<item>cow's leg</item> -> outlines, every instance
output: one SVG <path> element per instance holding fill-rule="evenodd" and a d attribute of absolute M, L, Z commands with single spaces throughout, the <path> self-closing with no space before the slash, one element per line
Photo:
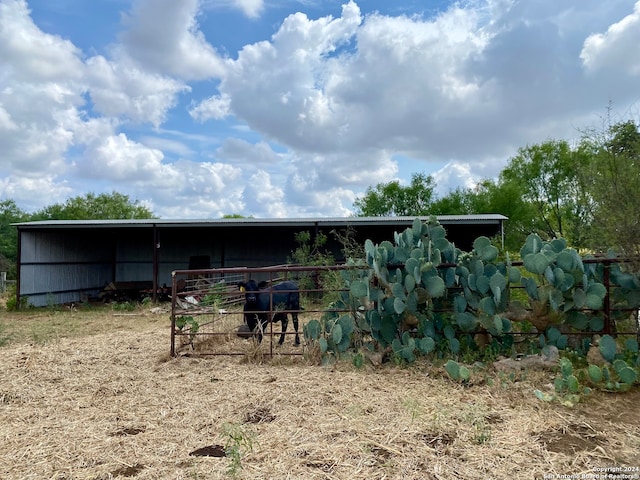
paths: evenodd
<path fill-rule="evenodd" d="M 298 332 L 299 324 L 297 311 L 292 313 L 293 324 L 295 332 L 295 339 L 294 343 L 295 347 L 300 345 L 300 340 Z"/>
<path fill-rule="evenodd" d="M 284 343 L 285 335 L 288 325 L 288 316 L 285 312 L 284 314 L 277 314 L 274 318 L 275 321 L 280 320 L 281 322 L 282 328 L 282 332 L 278 343 L 281 345 Z"/>

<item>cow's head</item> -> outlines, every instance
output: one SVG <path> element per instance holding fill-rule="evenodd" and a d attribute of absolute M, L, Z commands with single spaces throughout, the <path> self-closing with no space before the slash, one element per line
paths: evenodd
<path fill-rule="evenodd" d="M 258 286 L 254 280 L 250 280 L 247 282 L 242 282 L 238 283 L 239 290 L 245 294 L 245 301 L 249 304 L 255 304 L 257 301 L 257 293 L 259 290 Z"/>

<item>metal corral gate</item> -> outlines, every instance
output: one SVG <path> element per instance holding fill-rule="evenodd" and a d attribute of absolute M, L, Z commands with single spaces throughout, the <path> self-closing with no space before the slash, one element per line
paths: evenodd
<path fill-rule="evenodd" d="M 177 270 L 172 272 L 171 355 L 247 355 L 259 347 L 253 342 L 247 340 L 249 335 L 238 330 L 244 325 L 244 294 L 238 289 L 238 283 L 252 279 L 258 282 L 265 281 L 271 285 L 283 280 L 296 280 L 300 284 L 301 306 L 299 311 L 300 325 L 299 331 L 302 336 L 303 325 L 312 319 L 319 319 L 324 312 L 348 312 L 355 316 L 356 312 L 345 309 L 332 308 L 332 299 L 338 299 L 341 292 L 348 291 L 341 277 L 345 275 L 349 278 L 362 278 L 369 270 L 369 266 L 283 266 L 256 268 L 230 268 L 199 270 Z M 604 317 L 603 328 L 597 331 L 572 329 L 570 333 L 582 337 L 598 334 L 625 335 L 637 335 L 640 341 L 640 323 L 637 317 L 638 309 L 636 305 L 625 306 L 615 305 L 613 299 L 615 290 L 622 287 L 612 284 L 609 273 L 609 266 L 622 260 L 600 258 L 596 259 L 583 259 L 584 264 L 603 264 L 603 281 L 606 291 L 603 307 L 599 312 Z M 280 335 L 279 324 L 268 323 L 260 350 L 273 357 L 275 344 Z M 620 331 L 613 317 L 636 314 L 635 331 Z M 294 347 L 288 337 L 283 346 L 277 349 L 277 355 L 303 355 L 303 347 Z M 514 332 L 508 334 L 529 335 L 539 335 L 539 332 Z M 292 322 L 290 320 L 287 335 L 294 335 Z M 453 308 L 445 310 L 433 310 L 439 313 L 453 312 Z M 456 265 L 442 264 L 438 268 L 450 268 Z M 512 262 L 512 266 L 521 266 L 523 262 Z M 511 285 L 513 291 L 524 287 Z M 289 310 L 279 310 L 280 313 L 294 313 Z M 269 314 L 272 319 L 274 312 L 273 307 Z"/>
<path fill-rule="evenodd" d="M 251 338 L 248 332 L 241 330 L 245 324 L 243 311 L 245 296 L 238 288 L 238 283 L 252 279 L 259 283 L 264 281 L 271 285 L 284 280 L 297 280 L 301 296 L 300 310 L 277 310 L 281 314 L 297 313 L 299 318 L 299 333 L 302 338 L 303 325 L 312 319 L 319 319 L 322 313 L 329 311 L 346 313 L 348 309 L 331 308 L 332 300 L 337 300 L 342 292 L 348 291 L 341 276 L 348 275 L 360 276 L 370 269 L 366 266 L 300 266 L 283 265 L 271 267 L 251 268 L 242 267 L 195 270 L 177 270 L 172 272 L 171 345 L 171 355 L 240 355 L 255 354 L 258 347 L 263 354 L 274 355 L 275 347 L 281 333 L 280 322 L 267 324 L 262 345 L 258 346 Z M 290 319 L 284 345 L 277 349 L 277 355 L 303 355 L 303 346 L 293 346 L 293 323 Z M 273 302 L 270 302 L 269 318 L 273 318 L 274 313 Z"/>

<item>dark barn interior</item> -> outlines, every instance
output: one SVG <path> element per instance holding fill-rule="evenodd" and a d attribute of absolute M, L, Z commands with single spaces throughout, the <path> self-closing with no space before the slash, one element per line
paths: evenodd
<path fill-rule="evenodd" d="M 297 246 L 295 234 L 307 230 L 312 236 L 321 231 L 329 239 L 326 247 L 339 263 L 344 260 L 339 242 L 331 232 L 352 229 L 357 242 L 363 245 L 367 238 L 378 244 L 385 240 L 393 241 L 394 232 L 401 232 L 413 223 L 414 217 L 353 217 L 349 218 L 260 219 L 249 218 L 212 220 L 158 220 L 45 221 L 16 224 L 19 235 L 18 270 L 18 297 L 26 297 L 31 305 L 40 306 L 83 301 L 98 296 L 113 282 L 126 283 L 133 288 L 147 287 L 155 291 L 164 285 L 171 285 L 171 272 L 175 270 L 230 267 L 259 267 L 285 264 Z M 436 217 L 447 231 L 447 238 L 464 251 L 469 251 L 475 238 L 482 236 L 503 238 L 505 216 L 488 214 Z"/>

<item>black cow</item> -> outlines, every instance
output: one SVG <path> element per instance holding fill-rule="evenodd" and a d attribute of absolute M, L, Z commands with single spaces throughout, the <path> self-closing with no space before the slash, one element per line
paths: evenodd
<path fill-rule="evenodd" d="M 253 333 L 260 322 L 260 327 L 257 332 L 258 342 L 262 342 L 262 334 L 269 321 L 269 312 L 275 312 L 271 322 L 281 322 L 282 331 L 278 344 L 283 344 L 288 324 L 288 310 L 291 314 L 295 332 L 295 345 L 301 345 L 298 333 L 298 312 L 300 308 L 300 296 L 298 286 L 294 281 L 286 281 L 278 283 L 269 288 L 266 282 L 261 282 L 259 286 L 253 279 L 246 282 L 241 282 L 237 285 L 245 294 L 245 302 L 244 309 L 245 321 Z"/>

